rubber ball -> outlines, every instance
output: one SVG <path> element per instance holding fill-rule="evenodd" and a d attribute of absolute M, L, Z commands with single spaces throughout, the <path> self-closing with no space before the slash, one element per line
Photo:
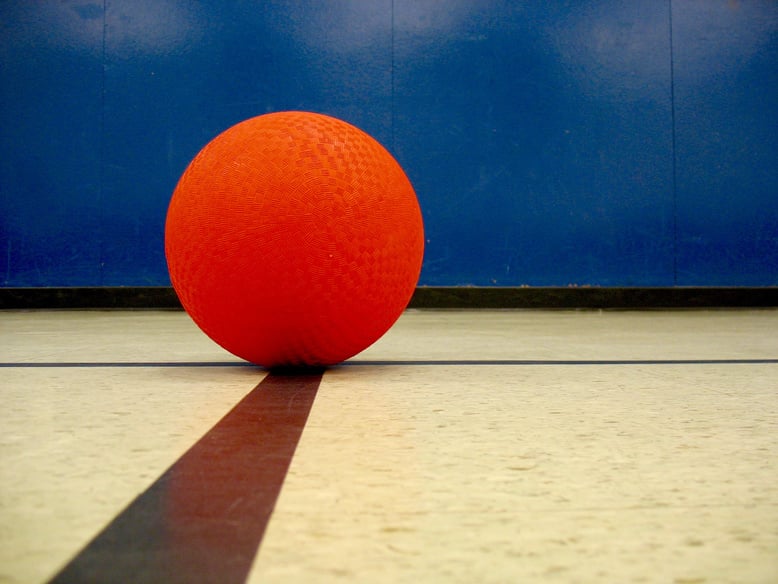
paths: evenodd
<path fill-rule="evenodd" d="M 391 154 L 367 133 L 339 119 L 317 113 L 289 111 L 267 114 L 246 120 L 219 134 L 196 155 L 181 177 L 170 200 L 165 227 L 165 252 L 172 284 L 186 312 L 207 335 L 226 350 L 246 360 L 267 367 L 332 365 L 352 357 L 378 340 L 399 318 L 412 296 L 420 274 L 424 245 L 423 221 L 418 201 L 409 179 Z"/>

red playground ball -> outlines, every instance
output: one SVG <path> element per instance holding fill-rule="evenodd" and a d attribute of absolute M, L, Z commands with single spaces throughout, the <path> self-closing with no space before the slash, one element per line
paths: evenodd
<path fill-rule="evenodd" d="M 188 166 L 175 188 L 168 210 L 165 229 L 165 250 L 172 284 L 187 313 L 206 334 L 225 349 L 246 360 L 266 367 L 334 365 L 364 350 L 386 332 L 405 310 L 417 283 L 422 263 L 424 240 L 422 217 L 413 187 L 395 159 L 372 137 L 346 122 L 320 114 L 304 112 L 279 112 L 248 119 L 226 130 L 205 146 Z"/>

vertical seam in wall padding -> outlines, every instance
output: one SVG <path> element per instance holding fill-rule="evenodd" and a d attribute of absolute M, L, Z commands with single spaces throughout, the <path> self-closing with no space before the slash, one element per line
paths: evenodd
<path fill-rule="evenodd" d="M 673 285 L 678 286 L 678 216 L 677 193 L 677 164 L 676 131 L 674 61 L 673 30 L 672 7 L 672 0 L 668 0 L 669 49 L 670 55 L 670 86 L 671 116 L 672 182 L 672 234 L 673 242 L 672 246 L 673 262 Z"/>
<path fill-rule="evenodd" d="M 390 21 L 390 106 L 390 140 L 392 153 L 396 156 L 395 137 L 394 125 L 395 121 L 395 5 L 394 0 L 391 0 L 390 5 L 391 14 Z"/>
<path fill-rule="evenodd" d="M 10 236 L 7 238 L 6 257 L 6 261 L 5 272 L 3 282 L 3 286 L 8 286 L 10 282 L 11 274 L 12 243 L 12 239 Z"/>
<path fill-rule="evenodd" d="M 106 115 L 105 111 L 106 101 L 106 40 L 107 18 L 107 0 L 103 0 L 102 5 L 103 10 L 102 31 L 101 62 L 101 73 L 99 130 L 99 156 L 97 210 L 98 224 L 97 228 L 98 244 L 98 265 L 99 281 L 101 286 L 105 285 L 104 271 L 105 237 L 104 189 L 105 175 L 105 123 Z"/>

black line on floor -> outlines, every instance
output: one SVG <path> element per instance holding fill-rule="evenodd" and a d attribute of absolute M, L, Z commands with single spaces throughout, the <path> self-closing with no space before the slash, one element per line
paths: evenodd
<path fill-rule="evenodd" d="M 126 362 L 117 361 L 115 362 L 8 362 L 0 363 L 0 368 L 120 368 L 155 368 L 178 367 L 194 367 L 198 368 L 217 367 L 255 367 L 257 366 L 245 361 L 192 362 L 182 361 L 168 361 L 156 362 L 152 361 Z"/>
<path fill-rule="evenodd" d="M 636 365 L 705 365 L 728 364 L 765 364 L 778 363 L 778 359 L 664 359 L 642 360 L 619 359 L 615 360 L 518 360 L 504 359 L 492 360 L 486 359 L 482 360 L 475 359 L 471 360 L 404 360 L 393 361 L 389 360 L 375 361 L 349 361 L 342 364 L 344 366 L 391 366 L 395 365 L 416 366 L 481 366 L 508 365 L 531 366 L 561 366 Z"/>
<path fill-rule="evenodd" d="M 124 510 L 59 573 L 51 580 L 52 584 L 130 581 L 138 583 L 216 583 L 229 584 L 245 582 L 266 528 L 322 378 L 322 370 L 285 374 L 271 373 L 153 484 Z"/>
<path fill-rule="evenodd" d="M 507 359 L 481 359 L 373 360 L 360 360 L 346 361 L 335 367 L 372 366 L 497 366 L 505 365 L 526 366 L 647 365 L 695 365 L 760 364 L 778 364 L 778 358 L 734 358 L 732 359 L 618 359 L 586 360 L 555 360 L 547 359 L 539 360 Z M 250 363 L 239 361 L 195 362 L 180 362 L 12 362 L 0 363 L 0 368 L 132 368 L 205 367 L 258 367 Z"/>

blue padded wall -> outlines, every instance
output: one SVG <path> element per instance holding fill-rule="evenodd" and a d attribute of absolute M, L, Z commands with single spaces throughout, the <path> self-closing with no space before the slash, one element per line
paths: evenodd
<path fill-rule="evenodd" d="M 681 285 L 778 285 L 778 2 L 712 2 L 705 0 L 686 0 L 673 2 L 677 185 L 677 226 L 678 230 L 677 283 Z"/>
<path fill-rule="evenodd" d="M 40 1 L 0 1 L 0 243 L 3 286 L 140 286 L 169 284 L 163 250 L 164 217 L 170 194 L 187 163 L 209 139 L 238 121 L 267 112 L 289 109 L 313 110 L 343 118 L 372 134 L 395 154 L 413 182 L 422 206 L 428 240 L 421 285 L 569 286 L 778 285 L 778 4 L 770 0 L 702 0 L 642 1 L 388 0 L 189 2 L 170 0 Z"/>
<path fill-rule="evenodd" d="M 664 2 L 587 3 L 587 9 L 571 8 L 581 3 L 555 2 L 447 2 L 395 0 L 395 148 L 423 199 L 429 243 L 423 279 L 430 284 L 523 285 L 672 285 L 672 133 L 668 7 Z"/>
<path fill-rule="evenodd" d="M 37 286 L 100 283 L 101 246 L 104 239 L 101 224 L 101 182 L 102 102 L 102 11 L 83 9 L 79 15 L 73 7 L 50 3 L 1 2 L 0 7 L 0 250 L 2 260 L 2 283 L 7 286 Z M 81 25 L 74 31 L 73 22 Z"/>

